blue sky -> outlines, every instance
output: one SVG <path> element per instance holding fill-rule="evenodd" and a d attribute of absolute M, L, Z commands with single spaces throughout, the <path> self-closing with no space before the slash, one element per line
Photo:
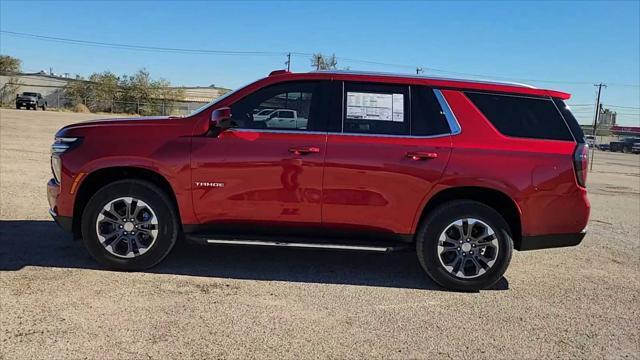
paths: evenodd
<path fill-rule="evenodd" d="M 591 85 L 601 81 L 610 85 L 603 91 L 603 104 L 630 107 L 618 109 L 620 123 L 640 126 L 640 1 L 612 2 L 461 2 L 190 2 L 75 2 L 4 1 L 0 3 L 0 26 L 1 30 L 91 41 L 177 48 L 276 52 L 335 53 L 340 67 L 362 70 L 415 73 L 415 66 L 422 66 L 428 76 L 471 77 L 457 73 L 477 74 L 484 78 L 525 82 L 538 86 L 571 92 L 574 111 L 582 123 L 592 119 L 595 88 Z M 266 75 L 270 71 L 284 66 L 285 56 L 230 56 L 147 52 L 75 45 L 21 38 L 2 34 L 0 38 L 0 53 L 20 57 L 25 71 L 37 71 L 53 67 L 54 72 L 86 75 L 107 70 L 123 75 L 145 67 L 155 77 L 163 77 L 178 85 L 216 85 L 234 88 Z M 293 56 L 292 71 L 311 71 L 309 56 Z M 343 58 L 398 64 L 403 66 L 379 65 L 350 61 Z"/>

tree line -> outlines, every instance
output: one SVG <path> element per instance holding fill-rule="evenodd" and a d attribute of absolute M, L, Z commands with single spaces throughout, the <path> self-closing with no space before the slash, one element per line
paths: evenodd
<path fill-rule="evenodd" d="M 72 107 L 82 103 L 91 111 L 116 112 L 113 107 L 117 107 L 117 112 L 135 113 L 143 115 L 154 114 L 170 114 L 175 106 L 175 102 L 184 99 L 184 89 L 171 87 L 170 82 L 164 79 L 152 79 L 148 71 L 142 69 L 132 75 L 126 75 L 118 76 L 109 71 L 93 74 L 87 79 L 80 79 L 76 81 L 70 81 L 63 91 Z"/>

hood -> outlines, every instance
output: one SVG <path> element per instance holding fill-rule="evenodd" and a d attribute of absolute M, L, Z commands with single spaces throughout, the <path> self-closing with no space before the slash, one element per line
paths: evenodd
<path fill-rule="evenodd" d="M 119 134 L 119 136 L 138 136 L 136 135 L 148 136 L 162 132 L 163 134 L 167 130 L 175 132 L 177 135 L 182 136 L 190 132 L 192 125 L 192 121 L 185 117 L 163 116 L 152 116 L 148 117 L 112 118 L 104 119 L 100 119 L 77 123 L 65 126 L 56 133 L 56 137 L 73 137 L 96 136 L 110 136 L 114 134 Z"/>

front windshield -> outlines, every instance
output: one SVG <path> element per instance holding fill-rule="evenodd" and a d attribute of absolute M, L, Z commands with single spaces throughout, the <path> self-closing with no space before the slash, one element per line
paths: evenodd
<path fill-rule="evenodd" d="M 26 92 L 22 94 L 24 95 L 22 96 L 36 97 L 37 95 L 37 93 Z"/>

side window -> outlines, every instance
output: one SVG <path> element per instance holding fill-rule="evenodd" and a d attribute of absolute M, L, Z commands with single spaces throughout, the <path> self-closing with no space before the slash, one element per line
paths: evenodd
<path fill-rule="evenodd" d="M 515 137 L 574 141 L 564 120 L 553 101 L 549 99 L 484 93 L 466 92 L 465 94 L 495 127 L 503 134 Z"/>
<path fill-rule="evenodd" d="M 273 85 L 259 90 L 239 100 L 231 106 L 232 118 L 236 129 L 256 129 L 326 131 L 326 113 L 323 109 L 326 97 L 323 93 L 323 82 L 313 81 L 290 82 Z"/>
<path fill-rule="evenodd" d="M 343 96 L 343 133 L 352 133 L 381 134 L 394 135 L 410 135 L 410 121 L 408 87 L 404 86 L 360 83 L 345 83 L 345 88 Z"/>
<path fill-rule="evenodd" d="M 447 134 L 451 132 L 445 116 L 437 99 L 432 89 L 424 86 L 412 86 L 411 99 L 412 110 L 411 119 L 411 136 L 429 136 L 434 135 Z"/>

